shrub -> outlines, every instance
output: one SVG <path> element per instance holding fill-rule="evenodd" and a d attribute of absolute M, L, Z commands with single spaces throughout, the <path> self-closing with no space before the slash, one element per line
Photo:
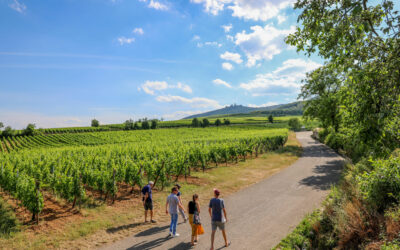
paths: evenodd
<path fill-rule="evenodd" d="M 220 119 L 216 119 L 215 124 L 214 122 L 215 126 L 220 126 L 222 123 Z"/>
<path fill-rule="evenodd" d="M 206 118 L 204 118 L 202 122 L 202 127 L 208 127 L 210 124 L 209 120 Z"/>
<path fill-rule="evenodd" d="M 224 119 L 224 125 L 230 125 L 230 120 L 228 119 Z"/>
<path fill-rule="evenodd" d="M 9 126 L 5 127 L 5 128 L 2 133 L 2 136 L 7 137 L 12 136 L 16 133 L 15 132 L 10 126 Z"/>
<path fill-rule="evenodd" d="M 15 232 L 19 230 L 19 222 L 10 207 L 0 198 L 0 235 L 8 235 L 13 232 Z"/>
<path fill-rule="evenodd" d="M 91 122 L 91 126 L 94 127 L 99 127 L 100 125 L 99 121 L 95 119 L 94 118 Z"/>
<path fill-rule="evenodd" d="M 150 129 L 150 125 L 148 121 L 146 120 L 144 121 L 143 121 L 141 125 L 142 129 Z"/>
<path fill-rule="evenodd" d="M 201 122 L 197 119 L 199 118 L 193 118 L 192 121 L 192 127 L 200 127 L 201 126 Z"/>
<path fill-rule="evenodd" d="M 156 129 L 157 127 L 157 120 L 152 120 L 151 123 L 151 129 Z"/>
<path fill-rule="evenodd" d="M 26 128 L 25 130 L 24 128 L 23 134 L 26 135 L 31 136 L 35 134 L 36 133 L 35 128 L 36 127 L 35 124 L 28 124 Z"/>
<path fill-rule="evenodd" d="M 398 204 L 400 200 L 400 157 L 393 157 L 393 156 L 388 159 L 384 160 L 377 160 L 372 163 L 374 170 L 370 172 L 366 172 L 361 176 L 359 178 L 359 183 L 362 194 L 364 199 L 368 201 L 371 206 L 376 207 L 380 211 L 394 204 Z"/>
<path fill-rule="evenodd" d="M 289 128 L 292 130 L 296 131 L 300 130 L 301 126 L 301 124 L 298 118 L 291 118 L 288 122 Z"/>

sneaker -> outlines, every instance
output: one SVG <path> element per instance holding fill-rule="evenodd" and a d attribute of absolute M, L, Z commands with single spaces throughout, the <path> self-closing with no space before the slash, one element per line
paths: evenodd
<path fill-rule="evenodd" d="M 188 221 L 185 217 L 184 222 L 185 223 Z"/>
<path fill-rule="evenodd" d="M 170 231 L 169 236 L 173 237 L 173 233 L 171 232 Z"/>
<path fill-rule="evenodd" d="M 174 236 L 173 234 L 173 237 L 177 237 L 181 235 L 177 233 L 176 232 Z"/>
<path fill-rule="evenodd" d="M 151 220 L 151 223 L 156 223 L 156 221 L 155 220 Z"/>

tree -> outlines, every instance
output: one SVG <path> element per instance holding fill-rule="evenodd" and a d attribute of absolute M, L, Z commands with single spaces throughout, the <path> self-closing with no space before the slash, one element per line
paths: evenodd
<path fill-rule="evenodd" d="M 130 120 L 126 120 L 124 124 L 124 129 L 126 130 L 130 130 L 134 129 L 134 123 L 132 119 L 128 119 Z"/>
<path fill-rule="evenodd" d="M 36 133 L 35 129 L 36 125 L 34 124 L 28 124 L 26 128 L 25 130 L 24 128 L 23 134 L 26 135 L 31 136 L 35 134 Z"/>
<path fill-rule="evenodd" d="M 192 127 L 200 127 L 201 126 L 201 122 L 197 119 L 199 118 L 193 118 L 192 121 L 191 125 L 192 123 Z"/>
<path fill-rule="evenodd" d="M 156 129 L 157 127 L 157 119 L 156 121 L 155 119 L 151 121 L 151 129 Z"/>
<path fill-rule="evenodd" d="M 9 126 L 5 127 L 5 128 L 2 133 L 2 136 L 6 137 L 13 136 L 14 134 L 14 130 Z"/>
<path fill-rule="evenodd" d="M 296 131 L 300 130 L 301 126 L 301 124 L 298 118 L 291 118 L 288 122 L 289 128 L 292 130 Z"/>
<path fill-rule="evenodd" d="M 224 125 L 230 125 L 230 120 L 228 119 L 224 119 Z"/>
<path fill-rule="evenodd" d="M 335 132 L 338 132 L 340 121 L 339 106 L 340 108 L 340 95 L 339 91 L 344 81 L 343 74 L 340 74 L 341 70 L 334 66 L 329 64 L 315 70 L 310 73 L 307 73 L 307 78 L 302 82 L 306 82 L 302 87 L 299 97 L 307 100 L 305 103 L 303 115 L 306 119 L 314 119 L 316 118 L 320 120 L 324 128 L 334 127 Z"/>
<path fill-rule="evenodd" d="M 143 120 L 141 125 L 142 129 L 150 129 L 150 125 L 148 121 L 146 120 L 148 119 L 144 120 Z"/>
<path fill-rule="evenodd" d="M 99 127 L 100 124 L 98 120 L 94 119 L 92 119 L 91 124 L 92 127 Z"/>
<path fill-rule="evenodd" d="M 0 128 L 1 130 L 4 126 L 4 125 L 1 121 L 0 123 Z"/>
<path fill-rule="evenodd" d="M 269 123 L 273 123 L 273 116 L 271 115 L 269 115 L 268 118 Z"/>
<path fill-rule="evenodd" d="M 141 129 L 140 128 L 138 122 L 135 122 L 133 128 L 135 130 Z"/>
<path fill-rule="evenodd" d="M 206 118 L 205 117 L 202 121 L 202 127 L 208 127 L 210 124 L 209 120 Z"/>
<path fill-rule="evenodd" d="M 216 125 L 214 126 L 220 126 L 222 123 L 220 119 L 216 119 L 214 124 Z"/>
<path fill-rule="evenodd" d="M 398 60 L 400 53 L 400 16 L 398 11 L 394 9 L 393 1 L 384 0 L 380 3 L 369 2 L 368 0 L 336 1 L 323 0 L 319 1 L 298 0 L 294 7 L 302 11 L 298 19 L 300 24 L 295 33 L 290 35 L 286 41 L 291 45 L 297 47 L 297 51 L 304 51 L 308 56 L 316 52 L 330 65 L 333 65 L 339 74 L 343 74 L 345 80 L 340 88 L 340 125 L 338 129 L 353 138 L 348 141 L 365 144 L 377 154 L 387 154 L 400 144 L 400 87 L 400 60 Z"/>

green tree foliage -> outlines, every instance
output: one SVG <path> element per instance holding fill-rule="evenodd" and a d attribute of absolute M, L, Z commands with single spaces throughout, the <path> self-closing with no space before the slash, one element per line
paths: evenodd
<path fill-rule="evenodd" d="M 291 118 L 288 122 L 288 124 L 291 130 L 292 130 L 296 131 L 301 129 L 301 124 L 299 119 L 297 118 Z"/>
<path fill-rule="evenodd" d="M 18 231 L 19 227 L 19 222 L 15 214 L 12 210 L 12 209 L 5 201 L 0 198 L 0 235 L 9 235 L 10 233 Z"/>
<path fill-rule="evenodd" d="M 273 123 L 273 116 L 271 115 L 269 115 L 268 118 L 269 123 Z"/>
<path fill-rule="evenodd" d="M 134 123 L 132 119 L 128 119 L 130 120 L 126 120 L 124 123 L 124 129 L 126 130 L 130 130 L 134 129 Z"/>
<path fill-rule="evenodd" d="M 209 120 L 206 118 L 204 118 L 202 122 L 202 127 L 208 127 L 210 124 Z"/>
<path fill-rule="evenodd" d="M 34 124 L 28 124 L 26 128 L 24 129 L 23 134 L 26 135 L 31 136 L 36 134 L 36 129 L 35 131 L 36 125 Z"/>
<path fill-rule="evenodd" d="M 151 121 L 151 129 L 156 129 L 157 127 L 157 119 L 156 121 L 155 119 Z"/>
<path fill-rule="evenodd" d="M 138 122 L 135 122 L 133 128 L 135 130 L 141 129 L 140 128 Z"/>
<path fill-rule="evenodd" d="M 341 86 L 344 81 L 343 76 L 338 73 L 338 71 L 334 65 L 327 65 L 317 69 L 312 72 L 307 74 L 307 78 L 303 81 L 306 83 L 302 86 L 302 90 L 299 97 L 306 100 L 304 108 L 303 116 L 311 120 L 316 119 L 320 120 L 324 128 L 334 127 L 335 132 L 338 132 L 340 121 L 339 107 L 340 105 L 340 95 L 339 91 Z"/>
<path fill-rule="evenodd" d="M 192 121 L 191 125 L 193 126 L 191 127 L 200 127 L 201 125 L 201 123 L 198 118 L 193 118 Z"/>
<path fill-rule="evenodd" d="M 5 128 L 2 133 L 2 136 L 7 137 L 13 136 L 15 133 L 15 131 L 9 126 L 5 127 Z"/>
<path fill-rule="evenodd" d="M 99 127 L 100 125 L 99 121 L 95 119 L 92 119 L 91 124 L 92 127 Z"/>
<path fill-rule="evenodd" d="M 143 120 L 145 121 L 142 121 L 141 128 L 144 129 L 150 129 L 150 125 L 148 121 L 147 120 Z"/>
<path fill-rule="evenodd" d="M 298 0 L 294 7 L 302 11 L 298 19 L 300 24 L 295 33 L 290 35 L 287 39 L 287 43 L 297 47 L 297 51 L 305 51 L 308 56 L 316 52 L 328 62 L 323 69 L 313 75 L 308 76 L 309 83 L 315 87 L 321 83 L 313 82 L 315 74 L 328 77 L 330 85 L 337 86 L 335 78 L 343 79 L 340 83 L 339 96 L 328 95 L 327 102 L 334 100 L 340 100 L 340 112 L 336 111 L 340 118 L 338 131 L 352 137 L 351 141 L 358 145 L 368 145 L 369 149 L 377 155 L 388 155 L 400 142 L 400 45 L 400 17 L 399 12 L 394 10 L 393 1 L 384 0 L 379 3 L 366 0 L 331 1 L 327 0 L 316 1 Z M 315 88 L 306 88 L 301 95 L 312 96 Z M 328 70 L 329 66 L 335 70 Z M 321 115 L 320 120 L 325 119 Z"/>
<path fill-rule="evenodd" d="M 216 126 L 220 126 L 222 123 L 220 119 L 216 119 L 214 123 L 215 125 Z"/>
<path fill-rule="evenodd" d="M 224 119 L 224 125 L 230 125 L 230 120 L 228 119 Z"/>
<path fill-rule="evenodd" d="M 1 121 L 0 123 L 0 128 L 1 130 L 4 126 L 4 125 Z"/>

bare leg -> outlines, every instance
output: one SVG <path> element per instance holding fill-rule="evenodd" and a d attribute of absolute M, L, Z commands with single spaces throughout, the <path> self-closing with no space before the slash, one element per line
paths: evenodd
<path fill-rule="evenodd" d="M 145 222 L 147 222 L 147 210 L 145 210 Z"/>
<path fill-rule="evenodd" d="M 214 250 L 214 242 L 215 232 L 217 231 L 213 230 L 211 236 L 211 250 Z"/>
<path fill-rule="evenodd" d="M 152 222 L 153 218 L 153 210 L 150 210 L 150 219 Z"/>
<path fill-rule="evenodd" d="M 228 246 L 228 243 L 225 230 L 222 230 L 222 234 L 225 242 L 225 246 Z"/>

